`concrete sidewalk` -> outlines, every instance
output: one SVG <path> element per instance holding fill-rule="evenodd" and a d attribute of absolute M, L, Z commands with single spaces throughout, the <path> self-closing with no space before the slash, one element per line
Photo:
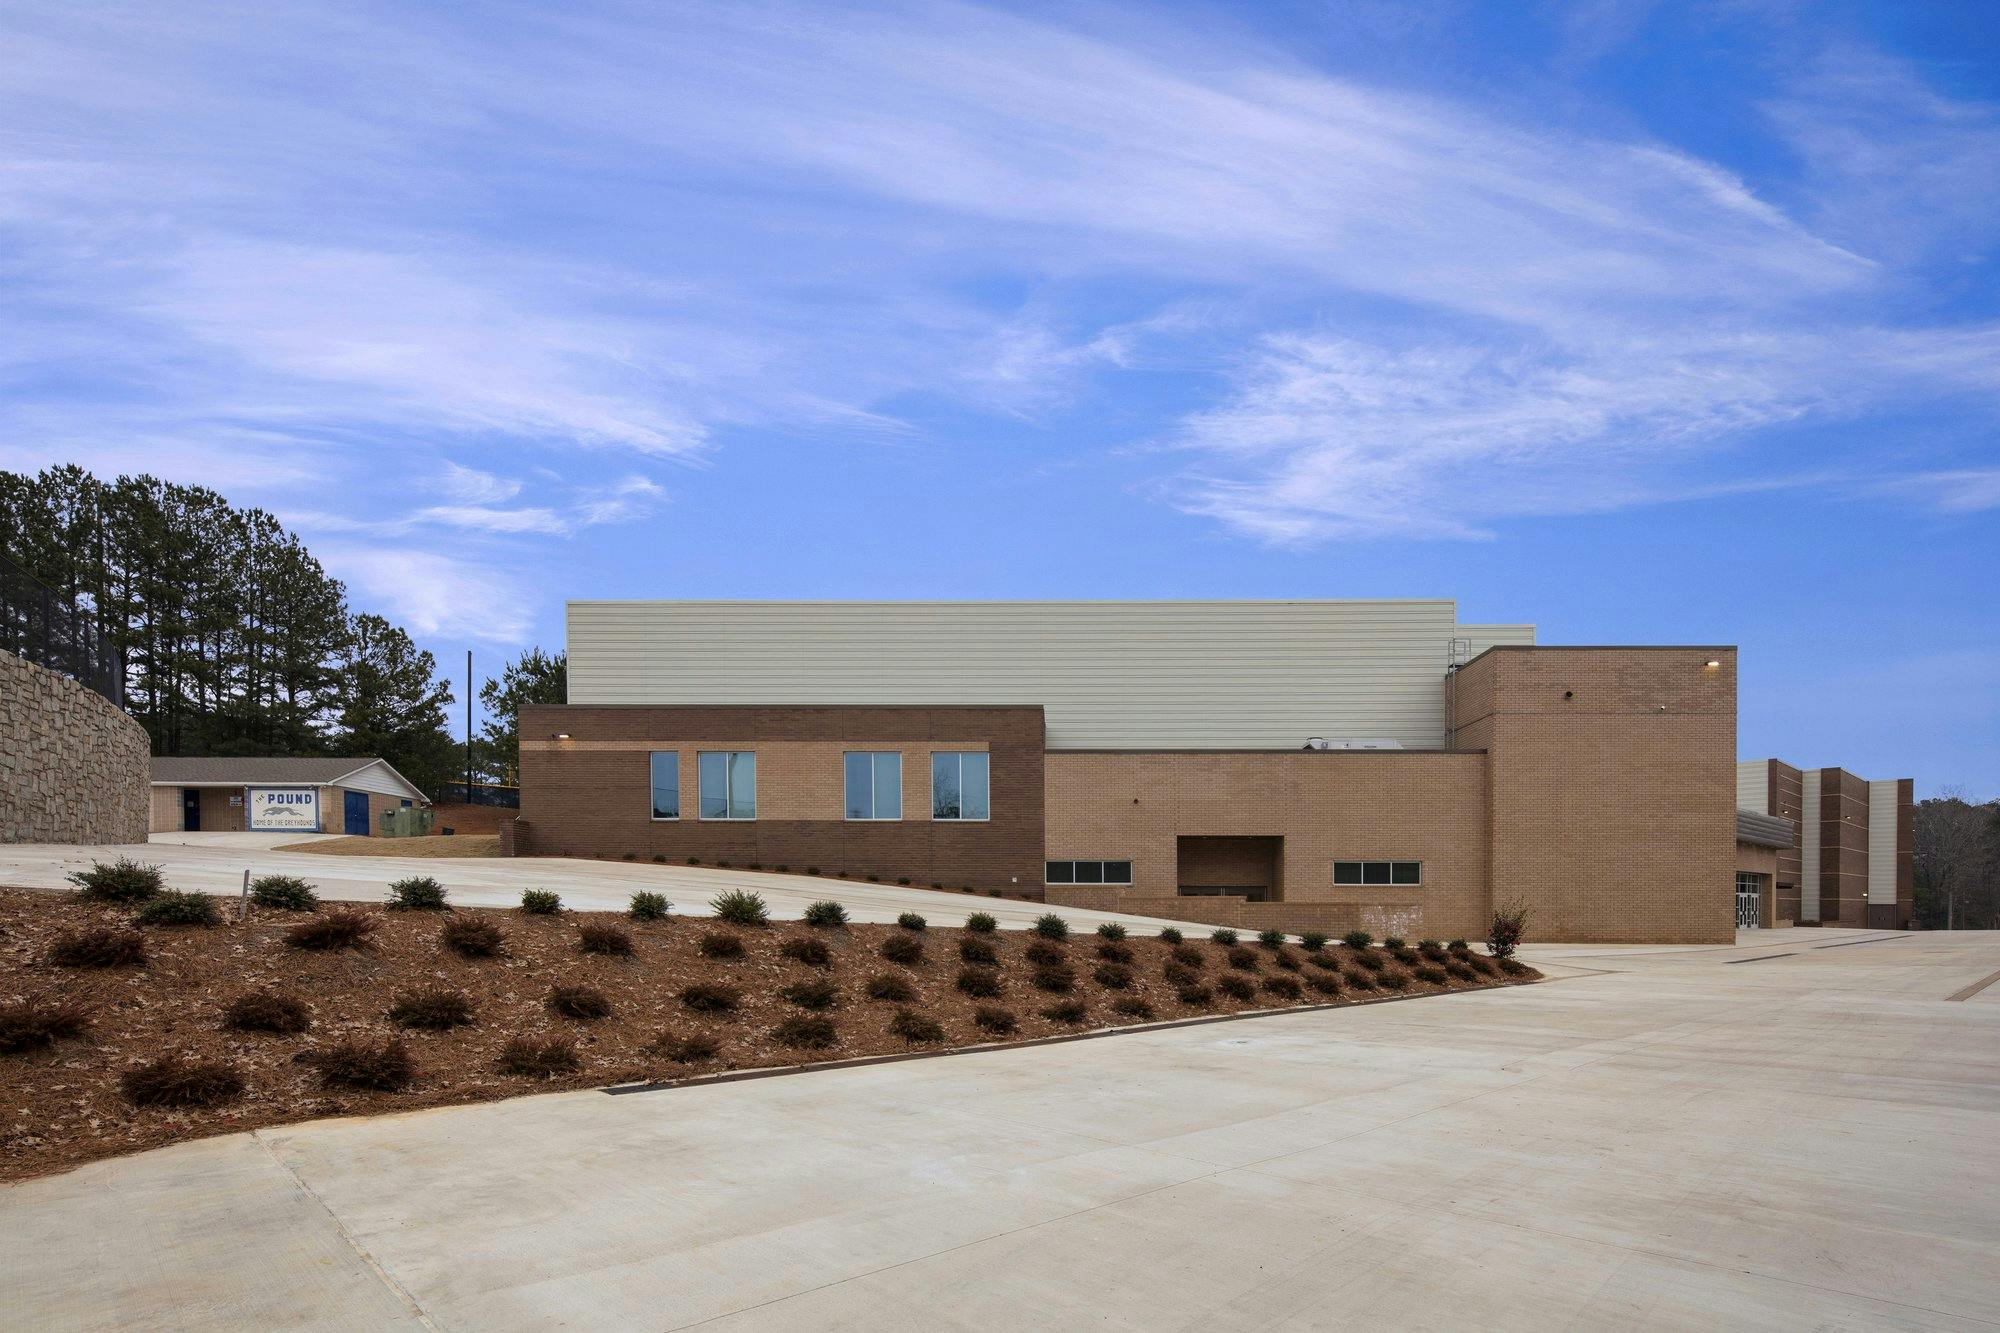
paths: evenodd
<path fill-rule="evenodd" d="M 568 1094 L 368 1120 L 322 1122 L 166 1149 L 0 1190 L 0 1280 L 10 1323 L 23 1328 L 441 1327 L 1064 1328 L 1991 1327 L 2000 1320 L 2000 1006 L 1945 998 L 2000 968 L 2000 935 L 1842 940 L 1772 958 L 1768 949 L 1596 952 L 1594 973 L 1540 986 L 639 1095 Z"/>

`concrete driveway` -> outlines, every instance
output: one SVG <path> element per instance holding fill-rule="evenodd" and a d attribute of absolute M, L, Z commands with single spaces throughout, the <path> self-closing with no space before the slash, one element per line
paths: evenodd
<path fill-rule="evenodd" d="M 431 875 L 447 886 L 453 901 L 470 906 L 518 906 L 524 888 L 555 888 L 569 907 L 594 910 L 624 910 L 633 892 L 643 889 L 665 893 L 679 914 L 708 915 L 711 897 L 727 888 L 745 888 L 761 893 L 777 918 L 797 919 L 811 901 L 839 899 L 857 922 L 893 922 L 901 912 L 916 911 L 940 923 L 959 924 L 970 911 L 988 911 L 1006 928 L 1024 928 L 1049 909 L 1035 903 L 826 878 L 695 867 L 558 858 L 408 858 L 277 852 L 273 847 L 317 840 L 324 835 L 212 832 L 156 835 L 148 844 L 92 846 L 24 844 L 0 845 L 0 885 L 36 888 L 70 888 L 65 875 L 94 861 L 123 856 L 162 865 L 172 887 L 229 895 L 239 893 L 244 872 L 297 874 L 316 884 L 323 898 L 381 903 L 390 882 L 412 875 Z M 1112 919 L 1151 932 L 1169 921 L 1064 907 L 1060 914 L 1084 930 Z"/>
<path fill-rule="evenodd" d="M 1561 951 L 1583 973 L 1535 987 L 1184 1028 L 1061 1045 L 630 1095 L 585 1093 L 264 1131 L 162 1150 L 0 1190 L 0 1282 L 11 1323 L 23 1328 L 1004 1328 L 1989 1328 L 2000 1322 L 2000 983 L 1967 1000 L 1947 999 L 2000 970 L 2000 935 L 1904 936 L 1796 931 L 1802 938 L 1731 949 Z"/>

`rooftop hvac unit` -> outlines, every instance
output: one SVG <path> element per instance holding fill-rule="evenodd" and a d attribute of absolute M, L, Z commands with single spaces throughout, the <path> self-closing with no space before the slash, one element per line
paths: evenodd
<path fill-rule="evenodd" d="M 1303 748 L 1320 751 L 1335 750 L 1398 750 L 1402 748 L 1400 741 L 1392 738 L 1350 738 L 1329 740 L 1321 737 L 1310 737 Z"/>

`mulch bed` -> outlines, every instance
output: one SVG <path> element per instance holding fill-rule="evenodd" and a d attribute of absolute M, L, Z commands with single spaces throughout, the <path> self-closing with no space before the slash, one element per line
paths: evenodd
<path fill-rule="evenodd" d="M 33 998 L 79 1000 L 91 1011 L 87 1031 L 44 1048 L 0 1055 L 0 1179 L 23 1178 L 177 1141 L 327 1116 L 374 1114 L 556 1090 L 1033 1039 L 1149 1020 L 1114 1011 L 1114 1001 L 1136 997 L 1150 1005 L 1154 1021 L 1380 998 L 1386 991 L 1305 992 L 1295 1001 L 1260 990 L 1246 1001 L 1216 991 L 1208 1004 L 1183 1004 L 1161 974 L 1172 946 L 1156 938 L 1130 938 L 1132 988 L 1111 990 L 1096 981 L 1098 938 L 1083 934 L 1062 945 L 1076 980 L 1071 996 L 1038 990 L 1025 951 L 1035 936 L 1017 930 L 978 935 L 998 952 L 1003 996 L 974 999 L 956 989 L 962 929 L 859 925 L 819 930 L 795 921 L 742 929 L 691 916 L 640 924 L 613 912 L 531 916 L 514 910 L 462 908 L 448 914 L 359 907 L 381 923 L 365 950 L 319 953 L 285 945 L 286 930 L 312 915 L 260 909 L 220 927 L 146 927 L 146 965 L 104 969 L 56 967 L 44 957 L 55 936 L 83 927 L 128 925 L 131 913 L 44 891 L 0 889 L 0 1007 Z M 244 1079 L 244 1092 L 224 1105 L 195 1111 L 134 1107 L 121 1092 L 122 1075 L 165 1054 L 231 1062 Z M 416 1060 L 416 1080 L 406 1092 L 324 1088 L 312 1053 L 356 1037 L 403 1036 Z M 838 987 L 832 1047 L 803 1051 L 783 1044 L 772 1032 L 783 1020 L 807 1014 L 779 994 L 792 983 L 823 978 Z M 311 1007 L 310 1027 L 295 1036 L 226 1031 L 221 1015 L 233 998 L 264 989 L 295 995 Z M 459 990 L 472 1000 L 474 1025 L 438 1032 L 399 1030 L 386 1015 L 395 993 L 419 986 Z M 502 1046 L 516 1037 L 571 1039 L 581 1062 L 577 1071 L 551 1078 L 514 1077 L 495 1069 Z M 505 933 L 506 957 L 469 961 L 439 946 L 439 928 L 450 916 L 487 918 Z M 1189 943 L 1203 953 L 1202 979 L 1310 975 L 1278 968 L 1271 950 L 1255 945 L 1256 971 L 1233 968 L 1226 948 L 1190 933 Z M 595 987 L 611 1000 L 611 1015 L 593 1022 L 559 1017 L 544 1002 L 555 985 Z M 678 995 L 694 983 L 726 983 L 742 989 L 741 1008 L 731 1015 L 690 1013 Z M 622 958 L 580 953 L 579 926 L 614 923 L 632 936 L 634 955 Z M 904 1007 L 943 1025 L 943 1042 L 912 1042 L 890 1032 L 890 1020 Z M 1526 971 L 1430 986 L 1412 977 L 1404 995 L 1435 994 L 1536 980 Z M 681 1064 L 653 1048 L 660 1037 L 714 1039 L 715 1057 Z M 779 946 L 794 936 L 823 940 L 833 953 L 831 966 L 819 969 L 782 956 Z M 917 994 L 908 1006 L 867 998 L 865 981 L 884 973 L 904 976 Z M 746 946 L 742 958 L 722 961 L 698 954 L 695 941 L 710 931 L 735 933 Z M 914 966 L 891 963 L 876 953 L 885 939 L 920 938 L 926 956 Z M 973 1010 L 986 1004 L 1011 1010 L 1018 1030 L 999 1037 L 974 1025 Z M 1041 1010 L 1069 998 L 1084 1002 L 1081 1023 L 1045 1018 Z M 1349 978 L 1364 974 L 1349 948 L 1332 945 Z"/>

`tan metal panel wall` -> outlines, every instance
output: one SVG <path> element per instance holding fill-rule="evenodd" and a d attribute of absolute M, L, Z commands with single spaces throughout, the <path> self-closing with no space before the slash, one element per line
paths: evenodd
<path fill-rule="evenodd" d="M 1491 647 L 1503 645 L 1532 646 L 1536 643 L 1535 625 L 1530 624 L 1459 624 L 1455 630 L 1455 637 L 1469 641 L 1469 646 L 1460 660 L 1466 661 Z"/>
<path fill-rule="evenodd" d="M 1800 914 L 1803 921 L 1821 920 L 1821 795 L 1822 777 L 1820 769 L 1802 771 L 1801 780 Z"/>
<path fill-rule="evenodd" d="M 1040 704 L 1046 707 L 1049 748 L 1293 748 L 1312 736 L 1393 738 L 1409 748 L 1445 745 L 1444 675 L 1457 620 L 1449 600 L 1256 602 L 572 602 L 567 606 L 570 704 Z"/>
<path fill-rule="evenodd" d="M 1736 767 L 1736 805 L 1738 809 L 1766 815 L 1771 815 L 1769 795 L 1769 760 L 1739 761 Z"/>
<path fill-rule="evenodd" d="M 1867 783 L 1868 810 L 1867 902 L 1872 905 L 1897 903 L 1898 814 L 1899 781 L 1892 779 Z"/>

